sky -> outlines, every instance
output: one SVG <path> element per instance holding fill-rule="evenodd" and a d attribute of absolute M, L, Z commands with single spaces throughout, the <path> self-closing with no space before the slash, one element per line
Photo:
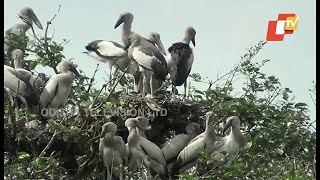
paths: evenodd
<path fill-rule="evenodd" d="M 120 14 L 124 12 L 131 12 L 134 16 L 132 30 L 146 37 L 151 31 L 160 33 L 163 44 L 166 49 L 174 42 L 182 40 L 185 28 L 192 25 L 196 30 L 196 46 L 194 50 L 195 57 L 191 73 L 199 73 L 204 77 L 215 80 L 218 74 L 221 75 L 231 70 L 240 61 L 240 57 L 246 53 L 246 49 L 265 39 L 268 25 L 268 21 L 277 19 L 279 13 L 295 13 L 299 16 L 298 29 L 291 35 L 286 35 L 284 41 L 267 43 L 262 51 L 256 56 L 256 60 L 271 59 L 261 70 L 268 75 L 274 75 L 278 77 L 283 87 L 289 87 L 293 92 L 296 102 L 306 102 L 310 107 L 310 118 L 314 121 L 316 108 L 313 104 L 308 91 L 313 86 L 312 81 L 316 80 L 316 0 L 303 1 L 299 0 L 282 1 L 276 0 L 246 0 L 240 1 L 226 0 L 222 1 L 208 0 L 163 0 L 159 1 L 143 0 L 130 1 L 118 0 L 98 0 L 92 1 L 70 0 L 48 0 L 44 1 L 26 0 L 4 0 L 4 30 L 21 21 L 17 16 L 21 8 L 27 6 L 32 7 L 45 28 L 46 22 L 51 19 L 57 11 L 59 4 L 63 5 L 52 25 L 55 40 L 59 42 L 63 39 L 71 40 L 65 47 L 65 54 L 67 58 L 75 58 L 74 62 L 78 64 L 80 69 L 84 71 L 87 76 L 91 77 L 98 62 L 83 54 L 84 46 L 91 41 L 99 39 L 116 41 L 121 43 L 121 28 L 117 29 L 113 28 Z M 97 79 L 105 78 L 108 71 L 108 67 L 100 62 L 100 70 L 97 74 Z M 44 35 L 44 31 L 36 29 L 36 33 Z M 43 70 L 50 74 L 49 70 Z"/>

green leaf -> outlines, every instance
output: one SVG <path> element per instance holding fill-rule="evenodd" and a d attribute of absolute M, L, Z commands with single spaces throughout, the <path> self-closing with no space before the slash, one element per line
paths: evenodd
<path fill-rule="evenodd" d="M 185 180 L 193 180 L 193 176 L 191 174 L 183 173 L 179 175 L 181 176 L 180 177 Z"/>
<path fill-rule="evenodd" d="M 283 93 L 283 98 L 284 100 L 288 100 L 289 96 L 287 92 L 285 90 Z"/>
<path fill-rule="evenodd" d="M 63 141 L 67 142 L 69 137 L 68 138 L 68 134 L 66 133 L 65 133 L 63 135 Z"/>
<path fill-rule="evenodd" d="M 26 152 L 17 152 L 18 159 L 23 159 L 28 158 L 31 156 Z"/>
<path fill-rule="evenodd" d="M 42 166 L 46 165 L 47 159 L 46 157 L 40 157 L 36 159 L 36 165 L 38 166 Z"/>
<path fill-rule="evenodd" d="M 305 103 L 299 102 L 300 103 L 296 103 L 294 107 L 297 108 L 304 106 L 309 106 Z"/>
<path fill-rule="evenodd" d="M 203 95 L 205 95 L 205 93 L 199 90 L 195 90 L 196 93 Z"/>

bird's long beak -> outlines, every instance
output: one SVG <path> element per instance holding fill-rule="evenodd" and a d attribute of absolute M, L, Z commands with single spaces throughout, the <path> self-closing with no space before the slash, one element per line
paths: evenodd
<path fill-rule="evenodd" d="M 137 127 L 142 130 L 145 130 L 141 125 L 139 122 L 137 124 L 136 122 L 136 127 Z"/>
<path fill-rule="evenodd" d="M 130 46 L 132 43 L 128 43 L 124 48 L 124 50 L 127 50 Z"/>
<path fill-rule="evenodd" d="M 99 136 L 101 138 L 103 138 L 107 132 L 107 128 L 106 128 L 104 129 L 103 129 Z"/>
<path fill-rule="evenodd" d="M 161 52 L 165 55 L 166 55 L 166 50 L 165 50 L 163 45 L 161 39 L 158 39 L 156 42 L 156 44 Z"/>
<path fill-rule="evenodd" d="M 79 72 L 77 71 L 75 67 L 70 67 L 70 71 L 74 73 L 75 75 L 80 76 Z"/>
<path fill-rule="evenodd" d="M 196 43 L 195 45 L 195 35 L 191 40 L 195 48 Z"/>
<path fill-rule="evenodd" d="M 42 25 L 37 17 L 34 12 L 31 12 L 31 18 L 32 20 L 36 25 L 39 29 L 43 30 L 43 29 Z"/>
<path fill-rule="evenodd" d="M 232 121 L 228 121 L 225 125 L 222 131 L 223 136 L 224 135 L 227 129 L 232 125 Z"/>
<path fill-rule="evenodd" d="M 124 22 L 124 21 L 123 17 L 120 17 L 117 21 L 114 27 L 114 29 L 115 29 Z"/>

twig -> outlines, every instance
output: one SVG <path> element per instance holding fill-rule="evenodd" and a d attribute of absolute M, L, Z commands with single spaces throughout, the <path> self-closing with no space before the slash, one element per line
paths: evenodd
<path fill-rule="evenodd" d="M 93 150 L 89 158 L 87 158 L 85 162 L 80 165 L 79 168 L 78 174 L 82 174 L 82 173 L 90 162 L 91 161 L 93 160 L 96 153 L 96 148 L 92 147 L 93 149 Z M 93 144 L 92 145 L 93 147 Z"/>
<path fill-rule="evenodd" d="M 100 89 L 98 93 L 95 97 L 92 103 L 89 107 L 89 109 L 92 109 L 94 105 L 95 104 L 98 97 L 102 92 L 104 88 L 105 89 L 107 86 L 107 84 L 103 84 L 102 88 Z"/>
<path fill-rule="evenodd" d="M 275 98 L 277 98 L 281 92 L 281 89 L 278 88 L 276 89 L 276 88 L 273 94 L 274 96 L 273 97 L 272 96 L 270 97 L 270 101 L 267 104 L 267 106 L 270 105 L 274 101 Z M 279 91 L 276 93 L 277 90 L 279 89 Z M 276 94 L 275 93 L 276 93 Z M 275 94 L 275 95 L 274 94 Z"/>
<path fill-rule="evenodd" d="M 54 132 L 54 133 L 51 138 L 49 142 L 46 146 L 42 151 L 39 156 L 39 157 L 43 156 L 46 151 L 51 145 L 52 144 L 55 137 L 58 133 L 56 129 Z"/>
<path fill-rule="evenodd" d="M 96 110 L 103 106 L 103 105 L 111 96 L 111 95 L 114 91 L 117 85 L 124 76 L 128 70 L 130 66 L 131 66 L 134 61 L 135 60 L 131 60 L 130 64 L 129 64 L 121 76 L 122 77 L 119 77 L 117 81 L 113 86 L 113 87 L 107 97 L 95 108 L 92 110 Z M 92 106 L 93 108 L 93 103 Z"/>
<path fill-rule="evenodd" d="M 315 107 L 316 107 L 316 103 L 314 99 L 311 94 L 309 94 L 312 100 Z"/>
<path fill-rule="evenodd" d="M 98 70 L 99 64 L 100 63 L 97 63 L 96 68 L 92 77 L 90 80 L 89 86 L 87 90 L 87 92 L 90 92 L 90 90 L 92 86 L 94 79 L 94 78 L 96 74 L 99 69 Z"/>

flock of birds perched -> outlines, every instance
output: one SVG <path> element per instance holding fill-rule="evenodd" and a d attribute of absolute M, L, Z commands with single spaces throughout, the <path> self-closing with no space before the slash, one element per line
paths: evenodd
<path fill-rule="evenodd" d="M 147 39 L 131 30 L 132 24 L 134 17 L 132 13 L 128 12 L 121 14 L 114 27 L 117 28 L 123 23 L 122 33 L 122 37 L 121 37 L 123 45 L 113 41 L 101 40 L 96 40 L 91 42 L 85 46 L 87 52 L 83 52 L 99 61 L 106 62 L 110 65 L 110 78 L 109 82 L 111 82 L 118 70 L 124 71 L 133 76 L 134 80 L 134 91 L 137 93 L 142 93 L 142 97 L 148 94 L 152 96 L 154 92 L 163 88 L 163 83 L 165 80 L 167 75 L 170 74 L 170 78 L 173 86 L 172 90 L 173 98 L 175 98 L 175 86 L 180 86 L 184 84 L 184 98 L 186 94 L 187 78 L 191 70 L 194 58 L 193 51 L 189 44 L 191 41 L 195 47 L 195 38 L 196 32 L 193 27 L 188 27 L 185 32 L 185 36 L 181 42 L 174 43 L 168 50 L 170 54 L 167 55 L 160 38 L 160 34 L 152 31 Z M 112 68 L 115 67 L 114 73 L 112 73 Z"/>
<path fill-rule="evenodd" d="M 107 169 L 106 175 L 107 179 L 123 179 L 123 175 L 121 169 L 114 169 L 111 167 L 127 166 L 130 172 L 139 172 L 142 179 L 153 179 L 156 174 L 162 179 L 177 179 L 179 174 L 191 168 L 197 164 L 201 155 L 201 150 L 205 149 L 210 154 L 215 161 L 213 168 L 223 164 L 230 164 L 235 160 L 240 150 L 245 147 L 247 142 L 245 137 L 240 130 L 240 119 L 236 116 L 232 116 L 227 119 L 223 130 L 223 134 L 231 127 L 230 133 L 223 137 L 217 136 L 214 127 L 216 120 L 215 114 L 211 111 L 206 113 L 206 127 L 204 132 L 200 133 L 200 125 L 194 122 L 189 123 L 186 127 L 187 134 L 179 134 L 173 137 L 160 147 L 147 139 L 144 131 L 148 129 L 149 121 L 146 117 L 141 116 L 134 118 L 130 118 L 125 121 L 125 125 L 129 132 L 126 145 L 121 137 L 116 135 L 117 131 L 117 125 L 112 122 L 108 122 L 103 125 L 100 137 L 99 149 L 105 166 Z M 146 168 L 146 173 L 143 172 Z"/>
<path fill-rule="evenodd" d="M 226 121 L 222 134 L 231 127 L 230 133 L 224 137 L 217 136 L 213 124 L 217 120 L 213 112 L 206 112 L 206 127 L 204 132 L 200 133 L 200 127 L 197 123 L 192 122 L 186 126 L 186 134 L 179 134 L 171 138 L 161 147 L 148 140 L 145 134 L 149 127 L 149 119 L 142 116 L 126 119 L 125 124 L 129 132 L 126 145 L 121 137 L 117 135 L 117 125 L 112 122 L 108 122 L 103 125 L 100 137 L 99 149 L 106 171 L 107 180 L 116 179 L 124 179 L 122 171 L 115 168 L 121 165 L 127 166 L 130 172 L 140 172 L 142 179 L 150 179 L 157 174 L 162 179 L 176 178 L 178 174 L 193 167 L 198 162 L 201 149 L 206 149 L 217 162 L 232 162 L 240 151 L 246 144 L 246 139 L 240 130 L 240 119 L 236 116 L 229 117 Z M 114 27 L 116 28 L 123 24 L 122 33 L 122 45 L 113 41 L 97 40 L 91 42 L 85 46 L 86 54 L 99 61 L 106 62 L 110 65 L 110 75 L 109 83 L 114 86 L 114 78 L 118 70 L 131 74 L 134 78 L 134 91 L 144 96 L 148 94 L 153 95 L 155 91 L 162 89 L 165 79 L 169 73 L 173 87 L 171 92 L 175 98 L 175 87 L 184 85 L 186 95 L 187 78 L 191 70 L 194 57 L 192 48 L 188 45 L 191 41 L 195 47 L 195 29 L 191 27 L 186 28 L 183 40 L 175 43 L 168 49 L 169 55 L 166 54 L 158 33 L 152 32 L 147 39 L 132 31 L 131 28 L 134 16 L 130 13 L 125 13 L 120 15 Z M 22 67 L 24 53 L 20 49 L 16 49 L 11 52 L 11 57 L 14 62 L 14 67 L 4 65 L 4 86 L 10 99 L 11 104 L 15 107 L 15 99 L 19 99 L 26 107 L 39 105 L 41 111 L 51 109 L 57 109 L 64 106 L 71 91 L 71 86 L 74 79 L 78 75 L 77 66 L 70 61 L 64 60 L 57 65 L 61 73 L 53 75 L 47 80 L 34 75 L 28 70 Z M 43 29 L 41 24 L 34 12 L 31 8 L 27 7 L 21 10 L 19 14 L 24 20 L 24 24 L 18 24 L 8 30 L 5 34 L 25 35 L 26 31 L 34 24 L 39 28 Z M 45 85 L 39 96 L 35 90 L 35 85 Z M 8 35 L 5 35 L 5 55 L 10 48 L 8 44 Z M 41 113 L 43 122 L 48 118 Z M 226 151 L 229 156 L 225 156 L 221 151 Z M 114 73 L 111 71 L 115 67 Z"/>

